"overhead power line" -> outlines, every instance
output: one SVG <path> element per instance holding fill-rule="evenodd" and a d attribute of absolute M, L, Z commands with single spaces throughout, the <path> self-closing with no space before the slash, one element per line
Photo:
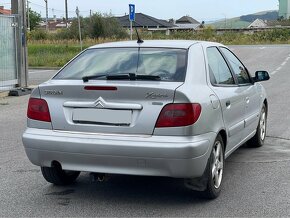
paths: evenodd
<path fill-rule="evenodd" d="M 49 7 L 48 6 L 48 10 L 52 12 L 53 15 L 56 15 L 66 17 L 66 12 L 64 9 L 60 9 Z M 218 18 L 199 18 L 197 19 L 201 21 L 205 21 L 208 23 L 215 22 L 219 20 L 223 20 L 225 19 L 220 17 Z M 38 4 L 30 0 L 29 1 L 31 6 L 37 7 L 43 9 L 44 12 L 46 9 L 45 5 Z M 82 14 L 87 14 L 88 16 L 91 14 L 93 14 L 97 11 L 92 10 L 92 13 L 91 10 L 85 10 L 81 11 L 80 9 L 79 13 Z M 123 12 L 125 13 L 117 14 L 112 14 L 112 16 L 123 16 L 127 13 Z M 75 11 L 69 10 L 68 11 L 68 12 L 70 16 L 75 14 Z M 3 3 L 6 4 L 12 4 L 10 3 Z M 69 2 L 69 0 L 68 0 L 68 4 Z M 3 4 L 2 2 L 1 4 Z"/>
<path fill-rule="evenodd" d="M 43 5 L 38 4 L 31 1 L 30 0 L 30 4 L 37 7 L 44 9 L 45 9 L 47 8 Z M 58 12 L 65 13 L 65 10 L 64 10 L 53 8 L 48 7 L 48 10 L 55 10 L 53 11 Z M 90 11 L 91 10 L 88 10 L 84 11 L 80 11 L 80 13 L 89 13 Z M 68 10 L 69 13 L 75 13 L 75 11 L 72 11 Z"/>

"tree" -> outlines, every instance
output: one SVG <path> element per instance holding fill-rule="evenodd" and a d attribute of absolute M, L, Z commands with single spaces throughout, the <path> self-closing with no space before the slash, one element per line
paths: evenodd
<path fill-rule="evenodd" d="M 29 18 L 30 26 L 30 30 L 34 30 L 39 24 L 41 20 L 41 15 L 38 13 L 34 11 L 30 8 L 29 9 Z"/>
<path fill-rule="evenodd" d="M 91 17 L 85 17 L 87 18 L 80 17 L 81 27 L 83 38 L 89 37 L 90 38 L 96 39 L 101 38 L 125 38 L 128 36 L 126 32 L 120 25 L 116 19 L 109 15 L 103 15 L 98 13 L 94 13 Z M 78 39 L 79 35 L 78 34 L 78 20 L 74 19 L 71 26 L 69 31 L 70 33 L 69 35 L 71 38 Z"/>
<path fill-rule="evenodd" d="M 103 36 L 104 38 L 104 30 L 105 28 L 102 15 L 97 13 L 95 14 L 94 14 L 89 18 L 86 19 L 85 25 L 88 32 L 90 38 L 99 38 Z"/>

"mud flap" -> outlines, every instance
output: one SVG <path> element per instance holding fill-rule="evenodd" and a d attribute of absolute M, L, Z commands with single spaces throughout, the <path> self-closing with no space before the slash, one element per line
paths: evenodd
<path fill-rule="evenodd" d="M 205 191 L 207 188 L 208 182 L 208 178 L 210 166 L 210 162 L 208 159 L 207 165 L 205 171 L 201 177 L 196 178 L 184 179 L 184 183 L 187 188 L 191 190 L 198 191 Z"/>

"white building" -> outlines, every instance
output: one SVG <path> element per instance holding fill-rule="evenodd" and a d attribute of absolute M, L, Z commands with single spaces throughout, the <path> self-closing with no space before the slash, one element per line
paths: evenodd
<path fill-rule="evenodd" d="M 266 22 L 260 19 L 256 19 L 255 21 L 250 24 L 247 28 L 266 28 L 268 26 Z"/>
<path fill-rule="evenodd" d="M 290 0 L 279 0 L 279 17 L 285 19 L 289 19 L 290 17 Z"/>

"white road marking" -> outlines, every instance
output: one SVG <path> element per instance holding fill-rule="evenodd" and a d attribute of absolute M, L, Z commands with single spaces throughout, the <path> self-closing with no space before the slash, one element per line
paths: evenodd
<path fill-rule="evenodd" d="M 284 61 L 281 65 L 282 66 L 284 66 L 287 62 L 288 61 Z"/>
<path fill-rule="evenodd" d="M 275 71 L 274 71 L 271 73 L 269 74 L 273 75 L 277 73 L 276 69 Z"/>
<path fill-rule="evenodd" d="M 42 73 L 53 72 L 57 72 L 57 70 L 41 70 L 37 71 L 29 71 L 29 74 L 33 74 Z"/>
<path fill-rule="evenodd" d="M 261 50 L 265 49 L 267 47 L 260 47 Z"/>
<path fill-rule="evenodd" d="M 286 65 L 290 58 L 290 53 L 289 55 L 285 60 L 276 70 L 269 74 L 274 75 L 275 74 L 282 69 L 282 67 Z"/>

